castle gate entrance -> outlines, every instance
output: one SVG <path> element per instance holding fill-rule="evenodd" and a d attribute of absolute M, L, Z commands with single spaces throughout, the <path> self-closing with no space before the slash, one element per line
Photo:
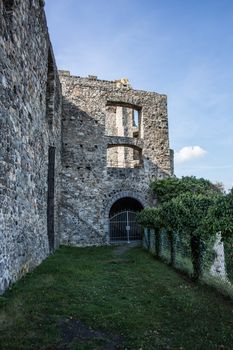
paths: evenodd
<path fill-rule="evenodd" d="M 133 241 L 142 240 L 142 227 L 138 224 L 137 219 L 137 212 L 141 211 L 143 208 L 142 204 L 134 198 L 126 197 L 127 198 L 122 198 L 116 201 L 113 205 L 110 211 L 109 216 L 109 220 L 110 242 L 127 242 L 129 243 Z"/>

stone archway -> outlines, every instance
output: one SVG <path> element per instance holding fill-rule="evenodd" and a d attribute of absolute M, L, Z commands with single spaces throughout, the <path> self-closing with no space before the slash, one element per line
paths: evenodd
<path fill-rule="evenodd" d="M 131 197 L 124 197 L 117 200 L 112 206 L 109 213 L 109 241 L 112 243 L 126 242 L 129 243 L 135 241 L 140 241 L 142 238 L 142 228 L 139 224 L 137 220 L 137 213 L 141 211 L 143 208 L 142 204 L 136 199 Z"/>
<path fill-rule="evenodd" d="M 106 239 L 109 244 L 110 240 L 110 233 L 109 216 L 111 209 L 115 203 L 121 199 L 128 198 L 137 201 L 140 205 L 142 209 L 146 207 L 148 205 L 146 196 L 138 192 L 132 191 L 121 191 L 112 196 L 105 207 L 104 216 L 104 231 Z"/>

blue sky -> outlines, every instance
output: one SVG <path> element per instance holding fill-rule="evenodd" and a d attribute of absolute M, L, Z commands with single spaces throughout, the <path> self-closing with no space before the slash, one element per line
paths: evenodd
<path fill-rule="evenodd" d="M 223 182 L 227 190 L 233 186 L 233 22 L 233 0 L 98 0 L 80 1 L 76 0 L 47 0 L 45 6 L 50 35 L 59 69 L 71 70 L 71 74 L 83 76 L 96 75 L 101 79 L 115 80 L 126 76 L 135 89 L 154 91 L 166 94 L 168 98 L 168 106 L 170 145 L 176 152 L 175 172 L 176 176 L 193 175 Z"/>

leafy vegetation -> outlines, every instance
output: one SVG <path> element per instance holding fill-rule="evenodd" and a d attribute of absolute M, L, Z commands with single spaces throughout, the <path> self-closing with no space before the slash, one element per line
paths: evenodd
<path fill-rule="evenodd" d="M 151 183 L 151 187 L 152 191 L 156 194 L 158 201 L 160 204 L 168 201 L 180 195 L 185 193 L 194 194 L 201 194 L 206 195 L 215 193 L 222 194 L 222 187 L 217 184 L 212 184 L 210 181 L 203 178 L 198 179 L 193 176 L 189 177 L 188 176 L 180 178 L 173 177 L 167 178 L 160 180 L 155 181 Z"/>
<path fill-rule="evenodd" d="M 233 332 L 232 303 L 224 299 L 213 291 L 185 279 L 164 264 L 155 260 L 148 254 L 140 248 L 135 248 L 125 251 L 120 247 L 78 248 L 62 247 L 35 270 L 13 286 L 5 295 L 0 298 L 0 350 L 42 350 L 55 349 L 86 350 L 123 349 L 134 350 L 144 349 L 148 350 L 161 349 L 231 349 L 233 342 Z"/>
<path fill-rule="evenodd" d="M 152 183 L 151 187 L 158 199 L 158 206 L 155 208 L 146 208 L 138 216 L 139 222 L 145 227 L 153 227 L 161 232 L 162 229 L 166 229 L 168 238 L 170 243 L 170 259 L 171 265 L 175 266 L 176 260 L 176 241 L 177 233 L 190 242 L 192 263 L 193 265 L 193 278 L 196 280 L 202 276 L 207 244 L 213 240 L 217 232 L 221 231 L 223 240 L 232 240 L 233 234 L 233 191 L 226 196 L 219 185 L 213 185 L 210 181 L 203 179 L 197 179 L 194 177 L 183 177 L 182 179 L 172 178 L 163 179 Z"/>
<path fill-rule="evenodd" d="M 206 231 L 210 232 L 210 234 L 214 232 L 221 232 L 222 237 L 224 241 L 231 241 L 233 237 L 233 188 L 230 193 L 228 195 L 221 197 L 219 197 L 213 206 L 209 209 L 208 214 L 206 218 L 206 223 L 205 227 Z"/>

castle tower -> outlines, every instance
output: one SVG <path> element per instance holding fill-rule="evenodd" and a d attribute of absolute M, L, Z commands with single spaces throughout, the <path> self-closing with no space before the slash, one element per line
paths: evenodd
<path fill-rule="evenodd" d="M 141 236 L 132 231 L 135 224 L 135 213 L 144 207 L 153 204 L 149 194 L 149 185 L 152 180 L 172 175 L 173 161 L 169 147 L 168 131 L 167 102 L 166 96 L 157 93 L 133 90 L 126 79 L 118 81 L 109 81 L 99 80 L 93 76 L 86 78 L 72 76 L 66 71 L 60 71 L 60 80 L 62 85 L 63 103 L 63 109 L 62 132 L 63 136 L 62 153 L 62 166 L 61 236 L 63 244 L 83 245 L 104 244 L 118 240 L 127 241 L 130 234 L 130 240 L 137 239 Z M 126 212 L 131 215 L 130 220 L 126 218 Z"/>

